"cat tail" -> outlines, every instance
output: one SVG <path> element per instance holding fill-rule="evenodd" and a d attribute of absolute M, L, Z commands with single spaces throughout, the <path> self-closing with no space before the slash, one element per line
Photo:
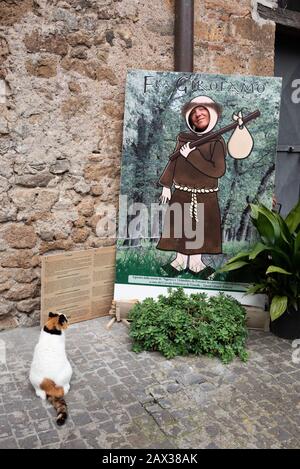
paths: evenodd
<path fill-rule="evenodd" d="M 65 401 L 62 397 L 60 398 L 49 396 L 48 399 L 55 409 L 57 413 L 57 416 L 56 421 L 57 425 L 62 426 L 65 422 L 68 416 L 67 405 Z"/>
<path fill-rule="evenodd" d="M 63 398 L 64 394 L 64 389 L 60 386 L 56 386 L 55 382 L 49 379 L 44 379 L 40 386 L 41 389 L 45 391 L 48 399 L 55 409 L 57 413 L 57 417 L 56 421 L 59 426 L 63 425 L 68 417 L 67 406 L 66 402 Z"/>

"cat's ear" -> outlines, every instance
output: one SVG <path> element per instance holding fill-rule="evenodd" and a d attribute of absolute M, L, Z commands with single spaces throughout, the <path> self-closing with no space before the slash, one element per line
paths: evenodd
<path fill-rule="evenodd" d="M 51 318 L 56 317 L 59 315 L 51 312 L 50 311 L 48 317 Z"/>
<path fill-rule="evenodd" d="M 61 314 L 60 313 L 58 321 L 60 325 L 63 325 L 66 321 L 67 323 L 67 319 L 65 315 Z"/>

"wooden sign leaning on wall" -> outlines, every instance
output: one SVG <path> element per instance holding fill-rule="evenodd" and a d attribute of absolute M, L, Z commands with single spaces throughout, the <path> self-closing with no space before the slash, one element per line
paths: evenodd
<path fill-rule="evenodd" d="M 41 280 L 42 284 L 41 293 L 41 326 L 43 326 L 50 311 L 56 313 L 62 313 L 66 315 L 71 324 L 82 321 L 108 315 L 112 303 L 115 275 L 115 246 L 110 246 L 101 248 L 69 252 L 61 254 L 47 255 L 42 257 L 42 273 Z"/>

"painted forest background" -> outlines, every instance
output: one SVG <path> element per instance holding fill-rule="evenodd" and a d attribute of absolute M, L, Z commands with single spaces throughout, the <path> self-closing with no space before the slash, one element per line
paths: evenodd
<path fill-rule="evenodd" d="M 219 191 L 218 196 L 222 219 L 223 249 L 224 255 L 210 256 L 210 264 L 217 267 L 228 255 L 233 255 L 246 245 L 251 244 L 254 235 L 251 224 L 249 203 L 259 201 L 270 207 L 274 188 L 275 164 L 280 103 L 281 78 L 178 73 L 174 72 L 155 72 L 132 70 L 127 76 L 121 181 L 121 194 L 128 196 L 128 206 L 133 202 L 145 204 L 149 209 L 152 203 L 158 203 L 162 188 L 157 182 L 175 146 L 176 138 L 179 132 L 188 130 L 181 113 L 182 106 L 196 96 L 206 95 L 223 105 L 223 113 L 214 131 L 232 122 L 232 114 L 242 110 L 244 115 L 259 109 L 262 115 L 248 124 L 248 129 L 254 138 L 254 147 L 250 156 L 244 160 L 235 160 L 227 154 L 226 161 L 226 173 L 219 181 Z M 139 238 L 129 239 L 125 237 L 118 239 L 117 278 L 125 280 L 121 265 L 125 256 L 141 256 L 135 252 L 124 254 L 123 250 L 128 247 L 140 247 L 146 249 L 154 248 L 158 238 L 145 238 L 142 233 Z M 157 249 L 150 254 L 155 257 L 158 265 L 167 260 L 164 255 L 170 257 L 170 253 L 159 253 Z M 120 211 L 130 222 L 130 216 L 125 215 L 125 208 L 121 202 Z M 127 264 L 127 270 L 138 268 L 135 261 L 131 266 Z M 147 276 L 149 265 L 142 269 L 143 274 Z M 151 275 L 162 275 L 164 273 L 151 270 Z M 222 135 L 227 143 L 231 133 Z"/>

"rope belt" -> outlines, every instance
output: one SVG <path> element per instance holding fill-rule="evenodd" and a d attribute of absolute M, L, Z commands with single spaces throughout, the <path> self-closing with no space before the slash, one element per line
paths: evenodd
<path fill-rule="evenodd" d="M 216 192 L 220 189 L 218 187 L 214 188 L 207 189 L 203 188 L 191 188 L 186 186 L 182 186 L 178 184 L 174 183 L 176 189 L 187 192 L 191 192 L 191 199 L 190 206 L 189 210 L 191 218 L 196 220 L 196 222 L 198 222 L 197 211 L 197 193 L 209 193 Z"/>

